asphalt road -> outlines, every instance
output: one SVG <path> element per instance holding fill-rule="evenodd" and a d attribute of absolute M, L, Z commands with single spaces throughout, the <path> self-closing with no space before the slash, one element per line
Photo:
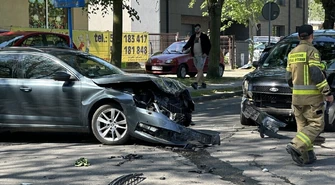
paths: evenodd
<path fill-rule="evenodd" d="M 143 173 L 144 180 L 140 185 L 156 185 L 201 184 L 205 185 L 218 184 L 222 185 L 235 184 L 241 185 L 262 184 L 298 185 L 313 184 L 334 184 L 335 176 L 334 172 L 335 164 L 334 152 L 335 142 L 334 134 L 330 133 L 322 134 L 327 138 L 325 144 L 315 147 L 318 160 L 315 164 L 302 167 L 296 166 L 286 152 L 285 147 L 290 139 L 260 138 L 255 126 L 243 127 L 239 124 L 240 96 L 223 100 L 208 101 L 197 103 L 193 120 L 197 124 L 191 127 L 197 129 L 207 129 L 219 131 L 221 136 L 221 145 L 203 148 L 196 148 L 190 151 L 160 146 L 154 146 L 147 143 L 135 141 L 127 145 L 117 146 L 109 146 L 101 145 L 91 136 L 76 134 L 39 134 L 33 133 L 0 134 L 0 185 L 18 185 L 24 183 L 50 185 L 62 184 L 84 185 L 89 184 L 100 185 L 106 185 L 119 176 L 134 173 Z M 87 167 L 74 167 L 75 161 L 82 157 L 86 157 L 91 165 Z M 278 132 L 283 135 L 293 137 L 295 133 L 293 130 L 285 129 Z M 127 156 L 133 156 L 130 160 Z"/>

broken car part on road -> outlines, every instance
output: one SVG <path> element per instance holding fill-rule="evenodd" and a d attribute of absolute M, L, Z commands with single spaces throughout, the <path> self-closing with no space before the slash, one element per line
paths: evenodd
<path fill-rule="evenodd" d="M 278 132 L 280 127 L 285 127 L 287 124 L 262 111 L 258 110 L 257 107 L 252 104 L 248 99 L 243 99 L 245 100 L 242 100 L 243 107 L 242 114 L 243 114 L 245 118 L 250 119 L 257 123 L 258 125 L 258 130 L 260 133 L 260 135 L 263 139 L 265 134 L 266 135 L 270 137 L 282 139 L 280 138 L 285 138 L 287 137 L 278 134 L 277 132 Z"/>

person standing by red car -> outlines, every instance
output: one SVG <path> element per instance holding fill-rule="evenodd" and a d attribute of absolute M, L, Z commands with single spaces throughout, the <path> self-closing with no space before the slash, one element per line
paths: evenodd
<path fill-rule="evenodd" d="M 195 32 L 190 38 L 183 48 L 183 51 L 189 49 L 187 48 L 191 48 L 191 54 L 193 57 L 193 61 L 195 66 L 197 70 L 197 73 L 196 82 L 192 83 L 191 85 L 194 89 L 198 89 L 198 84 L 202 83 L 201 84 L 201 88 L 206 88 L 206 84 L 204 80 L 203 70 L 206 59 L 209 54 L 211 48 L 211 44 L 209 39 L 207 35 L 201 32 L 201 25 L 196 23 L 195 28 Z"/>

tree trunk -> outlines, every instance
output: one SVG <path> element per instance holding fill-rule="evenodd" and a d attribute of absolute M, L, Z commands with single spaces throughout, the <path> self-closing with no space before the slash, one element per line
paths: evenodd
<path fill-rule="evenodd" d="M 334 29 L 335 14 L 334 14 L 335 12 L 334 7 L 335 9 L 335 4 L 334 0 L 321 0 L 323 7 L 325 11 L 325 19 L 323 24 L 323 28 L 326 29 Z"/>
<path fill-rule="evenodd" d="M 114 0 L 113 3 L 113 29 L 112 50 L 111 63 L 120 68 L 121 68 L 122 52 L 122 27 L 123 29 L 122 20 L 123 16 L 122 6 L 122 0 Z"/>
<path fill-rule="evenodd" d="M 221 21 L 222 5 L 224 1 L 222 0 L 210 0 L 209 8 L 210 26 L 210 34 L 211 48 L 209 56 L 209 63 L 207 75 L 206 77 L 211 79 L 220 77 L 219 74 L 220 53 L 221 51 L 222 53 L 220 46 L 220 35 Z"/>

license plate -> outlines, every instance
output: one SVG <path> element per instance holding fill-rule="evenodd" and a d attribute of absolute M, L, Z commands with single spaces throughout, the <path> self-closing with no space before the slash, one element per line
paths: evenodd
<path fill-rule="evenodd" d="M 246 110 L 242 113 L 244 114 L 246 118 L 249 118 L 255 121 L 257 120 L 260 114 L 260 112 L 259 112 L 253 108 L 249 106 L 248 106 L 244 109 Z"/>
<path fill-rule="evenodd" d="M 163 67 L 161 66 L 152 66 L 152 70 L 163 70 Z"/>

